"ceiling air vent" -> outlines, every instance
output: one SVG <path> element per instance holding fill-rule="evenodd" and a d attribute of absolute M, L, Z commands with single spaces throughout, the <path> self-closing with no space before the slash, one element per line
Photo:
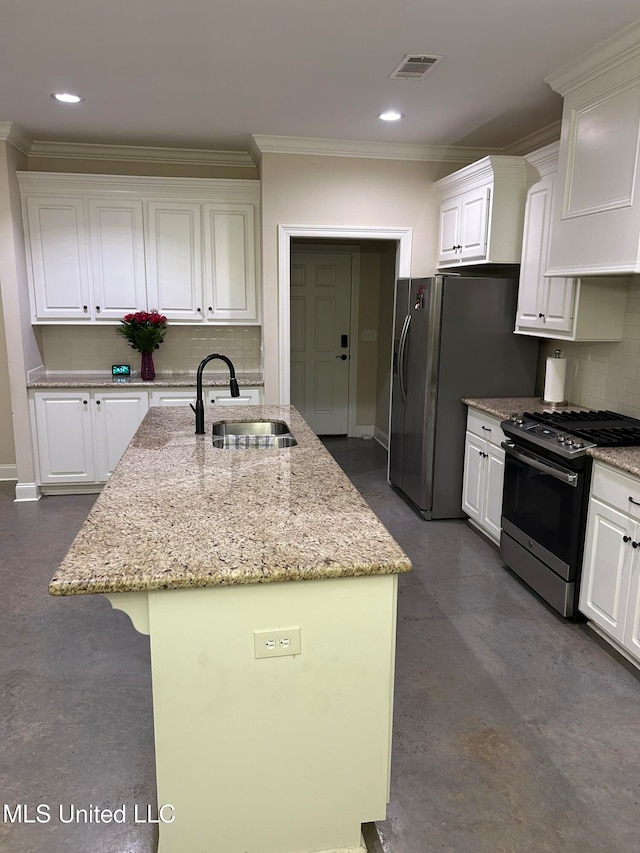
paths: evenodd
<path fill-rule="evenodd" d="M 426 76 L 443 57 L 439 56 L 434 56 L 410 54 L 405 57 L 389 76 L 391 79 L 406 79 L 421 80 Z"/>

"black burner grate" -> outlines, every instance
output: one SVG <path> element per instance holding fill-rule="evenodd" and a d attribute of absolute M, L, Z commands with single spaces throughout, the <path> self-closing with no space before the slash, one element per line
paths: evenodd
<path fill-rule="evenodd" d="M 640 446 L 640 420 L 606 410 L 595 411 L 589 410 L 581 411 L 545 412 L 528 413 L 524 416 L 564 431 L 572 435 L 602 447 L 635 446 Z"/>

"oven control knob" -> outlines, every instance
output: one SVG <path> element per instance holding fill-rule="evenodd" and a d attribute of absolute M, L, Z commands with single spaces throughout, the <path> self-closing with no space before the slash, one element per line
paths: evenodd
<path fill-rule="evenodd" d="M 584 446 L 582 441 L 578 440 L 577 440 L 573 442 L 573 446 L 578 449 L 583 447 Z"/>
<path fill-rule="evenodd" d="M 524 424 L 524 419 L 520 417 L 516 417 L 515 422 L 516 425 L 521 426 Z"/>
<path fill-rule="evenodd" d="M 557 435 L 557 438 L 558 442 L 563 443 L 566 441 L 567 436 L 564 434 L 561 433 Z"/>
<path fill-rule="evenodd" d="M 571 447 L 572 445 L 573 447 L 574 442 L 572 439 L 568 438 L 565 441 L 565 446 Z"/>

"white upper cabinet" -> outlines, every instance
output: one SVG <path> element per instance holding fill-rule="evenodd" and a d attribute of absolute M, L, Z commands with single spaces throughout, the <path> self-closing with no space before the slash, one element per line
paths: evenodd
<path fill-rule="evenodd" d="M 436 186 L 441 196 L 438 264 L 440 268 L 483 263 L 515 264 L 520 262 L 524 208 L 527 185 L 528 164 L 524 157 L 490 155 L 437 181 Z"/>
<path fill-rule="evenodd" d="M 74 174 L 18 172 L 23 202 L 33 323 L 118 320 L 131 311 L 157 309 L 175 323 L 259 323 L 259 258 L 258 223 L 260 194 L 258 181 L 107 176 Z"/>
<path fill-rule="evenodd" d="M 544 276 L 548 266 L 553 202 L 557 187 L 558 144 L 554 143 L 528 156 L 538 176 L 529 188 L 526 200 L 515 332 L 534 336 L 577 341 L 622 340 L 628 285 L 628 279 L 623 277 L 574 278 Z"/>
<path fill-rule="evenodd" d="M 601 275 L 640 272 L 640 170 L 638 164 L 640 149 L 640 23 L 636 23 L 547 78 L 546 82 L 564 98 L 559 161 L 558 191 L 554 200 L 550 250 L 547 274 L 557 276 Z"/>
<path fill-rule="evenodd" d="M 155 308 L 171 320 L 202 321 L 204 315 L 202 307 L 203 295 L 201 248 L 201 212 L 199 203 L 169 203 L 150 201 L 148 205 L 148 296 L 150 308 Z"/>
<path fill-rule="evenodd" d="M 28 255 L 30 277 L 32 282 L 32 307 L 34 320 L 60 319 L 91 320 L 89 276 L 86 241 L 86 221 L 83 200 L 75 198 L 52 198 L 33 196 L 25 200 L 25 226 L 30 239 Z"/>
<path fill-rule="evenodd" d="M 206 290 L 205 297 L 207 317 L 241 321 L 254 319 L 257 315 L 256 295 L 255 242 L 254 209 L 252 205 L 227 203 L 204 204 L 204 249 Z"/>
<path fill-rule="evenodd" d="M 94 318 L 121 319 L 124 314 L 134 312 L 146 303 L 145 274 L 145 258 L 143 234 L 143 206 L 141 201 L 121 201 L 110 199 L 92 199 L 88 200 L 92 293 L 91 313 Z"/>

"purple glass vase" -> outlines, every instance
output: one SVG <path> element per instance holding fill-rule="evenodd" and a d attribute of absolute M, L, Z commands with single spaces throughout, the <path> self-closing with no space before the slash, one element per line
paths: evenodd
<path fill-rule="evenodd" d="M 141 355 L 142 359 L 141 364 L 140 375 L 142 380 L 150 381 L 155 379 L 155 369 L 153 361 L 153 352 L 142 352 Z"/>

